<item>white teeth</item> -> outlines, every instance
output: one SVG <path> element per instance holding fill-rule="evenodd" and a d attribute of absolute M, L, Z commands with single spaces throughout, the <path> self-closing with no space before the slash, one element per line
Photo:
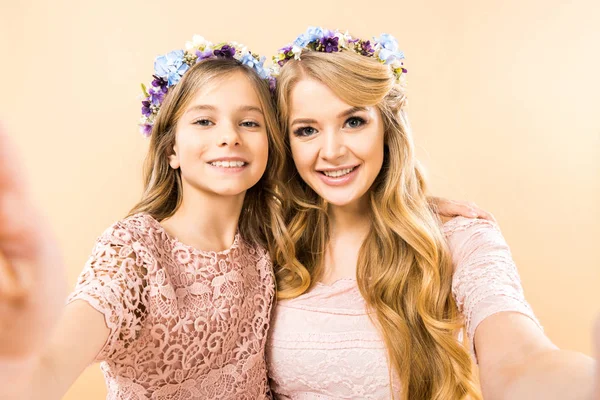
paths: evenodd
<path fill-rule="evenodd" d="M 341 170 L 331 171 L 323 171 L 324 174 L 329 177 L 340 177 L 345 175 L 349 173 L 354 170 L 354 167 L 350 168 L 344 169 Z"/>
<path fill-rule="evenodd" d="M 211 162 L 210 165 L 218 167 L 227 168 L 238 168 L 244 166 L 246 163 L 242 161 L 214 161 L 216 162 Z"/>

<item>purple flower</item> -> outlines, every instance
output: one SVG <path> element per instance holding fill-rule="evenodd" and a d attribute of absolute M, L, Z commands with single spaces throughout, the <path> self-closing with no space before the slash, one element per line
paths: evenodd
<path fill-rule="evenodd" d="M 210 58 L 214 55 L 212 50 L 208 50 L 203 52 L 198 50 L 196 52 L 197 58 L 196 62 L 202 61 L 202 60 Z"/>
<path fill-rule="evenodd" d="M 160 87 L 156 88 L 152 87 L 154 88 L 150 88 L 148 92 L 150 96 L 149 99 L 152 104 L 156 105 L 160 105 L 164 99 L 167 91 L 166 87 L 164 90 Z"/>
<path fill-rule="evenodd" d="M 143 100 L 145 101 L 142 101 L 142 114 L 147 117 L 148 117 L 152 114 L 151 107 L 150 109 L 151 102 L 147 100 Z"/>
<path fill-rule="evenodd" d="M 374 52 L 374 50 L 371 45 L 370 41 L 365 41 L 360 43 L 360 52 L 362 55 L 369 56 L 373 54 Z"/>
<path fill-rule="evenodd" d="M 321 43 L 326 53 L 338 52 L 339 50 L 338 44 L 339 38 L 335 36 L 331 37 L 325 37 L 321 39 Z"/>
<path fill-rule="evenodd" d="M 276 89 L 276 80 L 274 77 L 270 76 L 268 78 L 269 87 L 272 94 L 274 94 Z"/>
<path fill-rule="evenodd" d="M 158 76 L 154 75 L 153 74 L 154 79 L 151 84 L 152 84 L 153 87 L 159 87 L 165 91 L 163 92 L 166 92 L 168 83 L 166 80 Z"/>
<path fill-rule="evenodd" d="M 224 46 L 220 48 L 222 49 L 214 50 L 214 55 L 218 57 L 229 58 L 233 58 L 236 52 L 235 48 L 228 45 L 224 45 Z"/>
<path fill-rule="evenodd" d="M 291 51 L 293 46 L 291 45 L 289 45 L 285 47 L 281 49 L 280 48 L 280 52 L 287 56 Z"/>
<path fill-rule="evenodd" d="M 141 125 L 140 126 L 140 131 L 145 137 L 149 137 L 151 133 L 152 129 L 152 125 L 148 124 L 143 124 Z"/>

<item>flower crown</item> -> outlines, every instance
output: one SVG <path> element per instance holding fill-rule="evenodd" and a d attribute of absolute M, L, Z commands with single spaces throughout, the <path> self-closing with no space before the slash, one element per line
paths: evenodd
<path fill-rule="evenodd" d="M 142 83 L 143 96 L 141 112 L 142 116 L 139 124 L 141 133 L 146 137 L 150 136 L 152 128 L 164 99 L 169 89 L 177 84 L 189 68 L 202 60 L 216 58 L 227 58 L 234 59 L 254 70 L 261 78 L 269 81 L 270 89 L 274 90 L 275 81 L 268 69 L 263 67 L 265 59 L 251 52 L 244 46 L 236 42 L 222 43 L 215 45 L 198 35 L 194 35 L 192 40 L 186 43 L 186 50 L 174 50 L 165 55 L 160 56 L 155 59 L 153 81 L 147 86 Z"/>
<path fill-rule="evenodd" d="M 272 58 L 274 63 L 272 73 L 276 76 L 279 72 L 279 68 L 292 59 L 300 60 L 301 54 L 305 51 L 315 51 L 328 53 L 346 51 L 351 51 L 367 57 L 374 57 L 382 63 L 390 66 L 398 82 L 402 80 L 407 71 L 404 67 L 404 53 L 399 50 L 397 40 L 391 35 L 387 34 L 383 34 L 379 37 L 371 40 L 365 40 L 354 38 L 347 33 L 343 33 L 338 30 L 333 31 L 321 28 L 310 26 L 306 32 L 298 36 L 294 42 L 284 47 L 278 51 L 277 55 Z"/>

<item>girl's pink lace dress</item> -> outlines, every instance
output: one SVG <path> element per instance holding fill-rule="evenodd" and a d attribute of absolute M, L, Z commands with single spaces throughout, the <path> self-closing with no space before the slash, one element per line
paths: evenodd
<path fill-rule="evenodd" d="M 278 302 L 273 317 L 267 345 L 267 357 L 272 390 L 278 399 L 390 399 L 390 385 L 386 351 L 378 331 L 368 317 L 364 301 L 353 279 L 341 279 L 330 285 L 317 284 L 311 291 L 297 298 Z M 473 337 L 478 324 L 490 315 L 504 311 L 513 311 L 527 315 L 537 323 L 530 306 L 525 300 L 517 271 L 508 247 L 496 224 L 481 220 L 455 218 L 444 225 L 443 229 L 449 245 L 455 267 L 453 282 L 453 292 L 459 308 L 466 318 L 466 329 L 473 356 Z M 401 382 L 393 382 L 392 392 L 398 393 Z"/>
<path fill-rule="evenodd" d="M 100 237 L 69 301 L 84 300 L 103 314 L 111 333 L 97 357 L 106 380 L 109 399 L 158 399 L 162 400 L 205 399 L 269 399 L 269 392 L 264 352 L 270 312 L 274 294 L 272 267 L 267 253 L 263 248 L 247 242 L 237 234 L 230 249 L 220 252 L 199 251 L 169 236 L 159 223 L 148 214 L 137 214 L 115 224 Z"/>

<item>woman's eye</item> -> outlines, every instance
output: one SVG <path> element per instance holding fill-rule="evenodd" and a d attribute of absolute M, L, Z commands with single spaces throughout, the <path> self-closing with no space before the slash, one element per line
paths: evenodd
<path fill-rule="evenodd" d="M 311 127 L 300 127 L 294 131 L 294 135 L 296 136 L 303 137 L 309 136 L 314 134 L 318 131 L 317 130 Z"/>
<path fill-rule="evenodd" d="M 350 128 L 357 128 L 365 124 L 365 120 L 363 118 L 357 117 L 351 117 L 346 121 L 345 125 Z"/>
<path fill-rule="evenodd" d="M 260 126 L 257 122 L 251 121 L 245 121 L 241 123 L 241 126 L 249 128 L 255 127 L 259 127 Z"/>
<path fill-rule="evenodd" d="M 203 126 L 207 126 L 214 125 L 211 120 L 205 119 L 198 119 L 200 120 L 196 120 L 193 124 Z"/>

